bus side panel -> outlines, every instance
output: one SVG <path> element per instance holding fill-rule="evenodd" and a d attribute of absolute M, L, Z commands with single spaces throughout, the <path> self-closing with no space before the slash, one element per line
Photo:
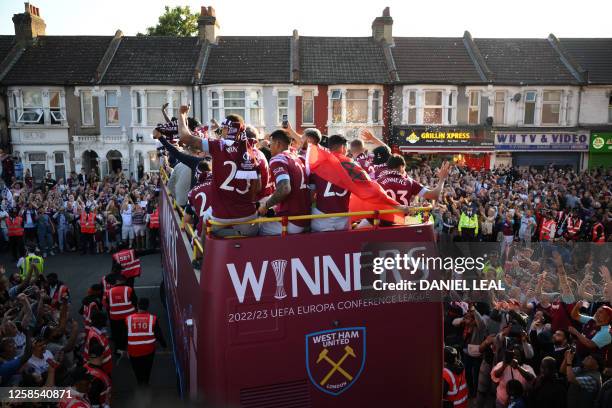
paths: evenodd
<path fill-rule="evenodd" d="M 441 399 L 442 335 L 442 307 L 440 303 L 416 303 L 407 301 L 405 292 L 382 292 L 358 289 L 360 284 L 368 278 L 360 275 L 360 256 L 365 256 L 365 246 L 374 243 L 401 242 L 401 251 L 406 252 L 413 247 L 409 242 L 432 242 L 433 230 L 429 225 L 406 228 L 391 228 L 372 231 L 351 231 L 231 240 L 206 239 L 201 285 L 207 306 L 200 309 L 203 333 L 199 335 L 199 386 L 207 401 L 234 406 L 270 406 L 323 407 L 390 406 L 439 407 Z M 339 343 L 315 343 L 319 332 L 340 338 L 348 334 L 355 337 Z"/>
<path fill-rule="evenodd" d="M 167 304 L 176 365 L 182 396 L 191 393 L 194 397 L 197 392 L 197 378 L 192 378 L 197 372 L 197 337 L 198 315 L 200 296 L 199 283 L 191 262 L 189 243 L 180 228 L 179 222 L 164 189 L 162 190 L 160 217 L 161 229 L 162 266 L 163 266 L 165 295 Z M 189 327 L 186 323 L 188 319 L 192 319 L 193 326 Z"/>

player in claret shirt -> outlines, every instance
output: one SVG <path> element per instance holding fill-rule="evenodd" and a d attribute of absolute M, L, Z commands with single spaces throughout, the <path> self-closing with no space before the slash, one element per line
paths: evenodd
<path fill-rule="evenodd" d="M 212 156 L 212 185 L 210 197 L 212 210 L 211 220 L 226 224 L 254 220 L 257 216 L 257 212 L 255 202 L 257 195 L 261 189 L 261 179 L 259 174 L 258 157 L 253 146 L 254 142 L 247 140 L 244 121 L 239 115 L 228 115 L 221 125 L 221 133 L 222 139 L 203 139 L 191 134 L 187 126 L 187 114 L 190 106 L 181 106 L 180 111 L 181 116 L 179 121 L 180 141 L 185 144 L 202 150 Z M 213 234 L 220 236 L 253 236 L 258 234 L 258 224 L 240 224 L 239 225 L 213 226 Z"/>
<path fill-rule="evenodd" d="M 198 236 L 202 236 L 203 228 L 206 221 L 211 215 L 210 199 L 206 199 L 211 196 L 212 180 L 212 174 L 210 170 L 208 162 L 204 161 L 198 165 L 197 178 L 197 183 L 189 192 L 187 197 L 188 203 L 185 209 L 185 222 L 190 223 L 195 226 Z"/>
<path fill-rule="evenodd" d="M 266 215 L 268 209 L 277 206 L 275 211 L 277 216 L 293 216 L 310 214 L 311 209 L 310 202 L 310 192 L 308 187 L 304 164 L 297 155 L 289 151 L 291 139 L 287 131 L 280 129 L 275 131 L 270 135 L 272 158 L 270 162 L 270 167 L 275 184 L 275 191 L 269 199 L 258 208 L 259 215 Z M 268 222 L 261 224 L 260 235 L 280 235 L 282 231 L 281 222 Z M 308 223 L 304 220 L 289 222 L 287 231 L 291 234 L 302 232 Z"/>
<path fill-rule="evenodd" d="M 396 154 L 389 158 L 387 165 L 387 171 L 377 180 L 390 197 L 396 200 L 400 205 L 409 206 L 413 197 L 418 196 L 428 200 L 434 200 L 438 199 L 450 170 L 450 164 L 445 161 L 438 171 L 438 184 L 432 189 L 422 185 L 406 175 L 405 169 L 406 165 L 404 158 Z"/>
<path fill-rule="evenodd" d="M 339 187 L 327 181 L 312 172 L 309 176 L 310 188 L 315 191 L 316 201 L 316 206 L 312 211 L 313 214 L 326 214 L 348 212 L 349 208 L 350 192 Z M 347 230 L 350 226 L 350 221 L 349 217 L 330 217 L 332 218 L 313 219 L 311 222 L 312 231 L 324 231 Z M 328 147 L 330 151 L 346 156 L 347 148 L 347 139 L 340 135 L 334 135 L 329 137 L 328 142 Z"/>

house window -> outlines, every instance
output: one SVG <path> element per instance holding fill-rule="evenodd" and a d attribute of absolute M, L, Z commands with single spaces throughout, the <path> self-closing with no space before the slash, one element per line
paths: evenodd
<path fill-rule="evenodd" d="M 66 175 L 65 174 L 65 170 L 64 153 L 62 152 L 56 152 L 55 154 L 54 152 L 55 164 L 55 179 L 59 181 L 61 179 L 65 179 Z"/>
<path fill-rule="evenodd" d="M 311 90 L 305 91 L 302 92 L 302 123 L 309 124 L 314 124 L 314 92 Z"/>
<path fill-rule="evenodd" d="M 448 96 L 448 100 L 447 117 L 447 121 L 449 124 L 453 123 L 453 105 L 454 107 L 453 100 L 453 94 L 451 91 Z"/>
<path fill-rule="evenodd" d="M 250 108 L 248 122 L 253 125 L 257 126 L 261 125 L 262 121 L 262 117 L 261 96 L 259 91 L 254 90 L 249 92 L 249 106 Z M 287 110 L 287 108 L 284 109 Z"/>
<path fill-rule="evenodd" d="M 83 126 L 94 126 L 93 111 L 93 97 L 91 91 L 80 91 L 81 107 L 81 120 Z"/>
<path fill-rule="evenodd" d="M 37 153 L 31 153 L 27 154 L 27 158 L 30 163 L 30 165 L 32 176 L 35 182 L 40 182 L 44 179 L 46 172 L 46 164 L 47 158 L 46 153 L 42 152 Z"/>
<path fill-rule="evenodd" d="M 106 126 L 114 126 L 119 125 L 119 117 L 118 102 L 117 91 L 105 91 L 105 100 L 106 122 Z"/>
<path fill-rule="evenodd" d="M 288 95 L 288 91 L 278 91 L 277 100 L 278 114 L 277 119 L 277 123 L 281 123 L 283 119 L 284 115 L 288 115 L 288 103 L 289 99 Z"/>
<path fill-rule="evenodd" d="M 219 121 L 220 117 L 220 110 L 219 93 L 215 91 L 211 91 L 211 110 L 212 118 L 216 120 L 217 121 Z"/>
<path fill-rule="evenodd" d="M 163 105 L 167 102 L 167 95 L 166 91 L 146 91 L 147 121 L 147 126 L 154 126 L 160 123 L 165 123 L 165 120 L 161 110 Z"/>
<path fill-rule="evenodd" d="M 12 104 L 11 109 L 11 120 L 13 123 L 17 123 L 20 115 L 18 101 L 18 96 L 16 92 L 12 92 L 11 95 L 11 100 Z"/>
<path fill-rule="evenodd" d="M 245 116 L 245 91 L 223 91 L 223 98 L 224 116 L 232 114 L 240 115 L 243 119 Z"/>
<path fill-rule="evenodd" d="M 531 124 L 531 125 L 535 123 L 535 111 L 537 95 L 535 91 L 529 91 L 525 93 L 525 101 L 524 105 L 525 110 L 524 115 L 524 124 Z"/>
<path fill-rule="evenodd" d="M 151 171 L 159 171 L 160 167 L 160 165 L 158 157 L 157 152 L 153 151 L 148 153 L 149 159 L 150 172 Z"/>
<path fill-rule="evenodd" d="M 176 90 L 173 94 L 172 107 L 171 105 L 172 111 L 170 114 L 170 116 L 178 117 L 179 115 L 179 109 L 181 105 L 183 99 L 182 94 L 183 96 L 183 92 L 177 91 Z"/>
<path fill-rule="evenodd" d="M 611 123 L 612 123 L 612 91 L 610 91 L 610 93 L 608 105 L 608 122 Z"/>
<path fill-rule="evenodd" d="M 144 108 L 142 95 L 139 91 L 135 93 L 136 101 L 136 121 L 139 125 L 143 123 L 143 110 Z"/>
<path fill-rule="evenodd" d="M 61 105 L 61 96 L 59 91 L 50 91 L 49 94 L 49 100 L 50 116 L 51 124 L 60 124 L 65 118 L 62 112 Z"/>
<path fill-rule="evenodd" d="M 423 123 L 426 124 L 442 124 L 442 113 L 443 109 L 442 104 L 442 91 L 425 91 L 425 101 Z"/>
<path fill-rule="evenodd" d="M 500 125 L 505 123 L 505 91 L 496 91 L 494 99 L 494 124 L 500 124 Z"/>
<path fill-rule="evenodd" d="M 44 124 L 44 111 L 42 99 L 42 94 L 40 91 L 28 90 L 24 90 L 22 94 L 22 104 L 23 108 L 18 118 L 18 122 L 30 124 Z"/>
<path fill-rule="evenodd" d="M 342 122 L 342 90 L 332 90 L 331 94 L 332 108 L 332 123 L 338 123 Z"/>
<path fill-rule="evenodd" d="M 558 124 L 560 121 L 561 93 L 561 91 L 543 91 L 542 114 L 542 124 Z"/>
<path fill-rule="evenodd" d="M 468 120 L 468 124 L 474 125 L 479 123 L 480 103 L 480 91 L 471 91 L 469 94 Z"/>
<path fill-rule="evenodd" d="M 410 124 L 416 124 L 417 111 L 416 100 L 416 91 L 409 91 L 408 94 L 408 114 L 407 123 Z"/>
<path fill-rule="evenodd" d="M 346 123 L 366 123 L 368 118 L 368 89 L 350 89 L 346 91 Z"/>
<path fill-rule="evenodd" d="M 380 121 L 379 112 L 381 106 L 380 95 L 380 91 L 376 89 L 373 93 L 372 100 L 372 121 L 373 123 L 377 123 Z"/>

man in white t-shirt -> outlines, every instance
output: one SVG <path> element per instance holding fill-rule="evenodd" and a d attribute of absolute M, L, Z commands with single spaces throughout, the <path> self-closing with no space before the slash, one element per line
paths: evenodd
<path fill-rule="evenodd" d="M 132 223 L 132 217 L 133 205 L 131 201 L 128 196 L 124 202 L 121 209 L 122 227 L 122 232 L 121 236 L 123 241 L 125 242 L 129 240 L 129 247 L 132 248 L 134 237 L 134 231 Z"/>
<path fill-rule="evenodd" d="M 54 357 L 50 351 L 46 349 L 46 341 L 41 336 L 33 341 L 32 355 L 26 364 L 25 372 L 42 376 L 48 371 L 49 365 L 49 361 L 53 361 Z"/>

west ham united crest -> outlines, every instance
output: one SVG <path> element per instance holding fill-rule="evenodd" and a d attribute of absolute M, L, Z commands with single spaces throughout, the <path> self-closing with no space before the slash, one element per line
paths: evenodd
<path fill-rule="evenodd" d="M 366 327 L 352 327 L 350 328 L 342 328 L 317 332 L 306 335 L 306 367 L 310 381 L 320 390 L 331 395 L 338 395 L 350 388 L 358 379 L 365 365 L 366 351 Z"/>

